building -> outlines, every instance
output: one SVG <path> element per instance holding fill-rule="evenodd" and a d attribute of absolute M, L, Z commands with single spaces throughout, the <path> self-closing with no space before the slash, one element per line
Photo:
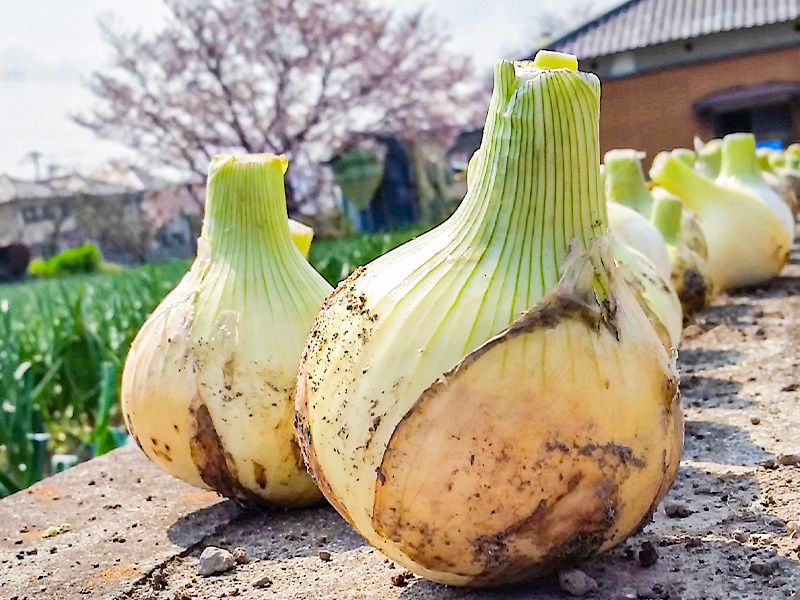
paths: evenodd
<path fill-rule="evenodd" d="M 0 246 L 15 242 L 28 246 L 34 256 L 48 257 L 64 249 L 77 246 L 87 241 L 96 242 L 107 260 L 129 264 L 149 258 L 188 257 L 193 255 L 197 225 L 202 215 L 198 185 L 172 185 L 151 177 L 137 169 L 118 163 L 109 163 L 87 177 L 75 173 L 36 181 L 19 180 L 0 173 Z"/>
<path fill-rule="evenodd" d="M 659 151 L 680 147 L 691 147 L 695 134 L 705 139 L 739 131 L 752 131 L 759 142 L 784 145 L 800 139 L 800 0 L 630 0 L 549 44 L 548 48 L 577 55 L 581 70 L 595 72 L 602 81 L 600 138 L 602 152 L 618 147 L 632 147 L 646 152 L 651 159 Z"/>
<path fill-rule="evenodd" d="M 29 246 L 34 256 L 49 256 L 61 250 L 81 244 L 87 237 L 84 225 L 90 220 L 94 220 L 93 227 L 97 228 L 97 216 L 120 215 L 128 222 L 137 221 L 144 190 L 114 183 L 93 180 L 77 174 L 69 174 L 35 182 L 16 179 L 0 174 L 0 245 L 18 241 Z M 102 249 L 114 258 L 122 258 L 121 249 L 113 246 Z"/>

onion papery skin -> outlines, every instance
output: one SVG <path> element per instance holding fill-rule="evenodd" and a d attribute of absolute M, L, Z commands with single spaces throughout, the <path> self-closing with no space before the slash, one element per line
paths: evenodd
<path fill-rule="evenodd" d="M 211 489 L 239 501 L 290 506 L 311 504 L 322 498 L 305 467 L 293 434 L 294 380 L 302 348 L 319 307 L 332 288 L 304 259 L 289 233 L 283 182 L 284 158 L 272 155 L 216 156 L 210 167 L 206 212 L 197 257 L 188 273 L 153 312 L 138 333 L 127 356 L 122 379 L 122 407 L 128 429 L 147 456 L 165 471 L 194 485 Z"/>
<path fill-rule="evenodd" d="M 642 298 L 625 281 L 630 276 L 612 253 L 599 174 L 598 122 L 599 84 L 595 77 L 566 68 L 536 69 L 531 64 L 501 61 L 495 66 L 495 86 L 481 147 L 470 172 L 468 193 L 457 212 L 441 226 L 352 273 L 325 302 L 307 341 L 298 373 L 296 429 L 309 468 L 326 497 L 370 543 L 403 566 L 429 579 L 453 585 L 490 586 L 532 578 L 616 545 L 646 520 L 674 478 L 682 446 L 682 420 L 673 354 L 665 348 L 642 307 Z"/>

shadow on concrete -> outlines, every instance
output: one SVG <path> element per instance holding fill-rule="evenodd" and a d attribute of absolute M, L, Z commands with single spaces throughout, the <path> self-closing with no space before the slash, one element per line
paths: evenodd
<path fill-rule="evenodd" d="M 188 547 L 198 543 L 197 530 L 212 532 L 222 524 L 229 522 L 244 510 L 241 505 L 231 500 L 227 500 L 208 507 L 202 508 L 179 519 L 168 528 L 168 537 L 170 541 L 179 546 Z"/>
<path fill-rule="evenodd" d="M 781 297 L 800 294 L 800 276 L 784 275 L 779 275 L 760 285 L 741 289 L 731 290 L 727 292 L 729 297 L 734 298 L 768 298 Z M 798 264 L 793 256 L 789 263 Z"/>
<path fill-rule="evenodd" d="M 745 354 L 737 351 L 701 348 L 696 349 L 681 349 L 679 352 L 678 365 L 682 371 L 697 371 L 711 369 L 729 365 L 738 364 L 745 358 Z"/>
<path fill-rule="evenodd" d="M 743 386 L 739 382 L 718 378 L 690 375 L 682 377 L 680 388 L 682 393 L 684 406 L 696 408 L 713 408 L 742 409 L 750 406 L 754 403 L 751 398 L 738 395 Z"/>
<path fill-rule="evenodd" d="M 708 330 L 720 325 L 725 325 L 734 329 L 739 329 L 753 325 L 753 321 L 751 313 L 753 309 L 753 305 L 744 303 L 735 304 L 729 303 L 713 305 L 706 308 L 698 319 L 698 323 L 704 330 Z"/>
<path fill-rule="evenodd" d="M 204 547 L 211 545 L 232 549 L 243 546 L 251 559 L 263 560 L 292 558 L 316 554 L 323 549 L 332 552 L 341 552 L 357 548 L 367 544 L 332 507 L 327 506 L 288 510 L 279 508 L 243 507 L 231 501 L 227 501 L 209 508 L 200 510 L 177 521 L 168 531 L 170 540 L 179 545 L 188 538 L 188 532 L 198 525 L 209 520 L 218 520 L 218 527 L 198 544 L 192 553 L 199 555 Z M 238 511 L 238 515 L 231 519 L 228 506 Z"/>
<path fill-rule="evenodd" d="M 764 460 L 772 456 L 761 447 L 753 443 L 744 429 L 730 425 L 716 422 L 694 421 L 686 421 L 684 455 L 684 459 L 702 462 L 717 463 L 723 465 L 745 466 L 754 467 L 759 465 Z"/>

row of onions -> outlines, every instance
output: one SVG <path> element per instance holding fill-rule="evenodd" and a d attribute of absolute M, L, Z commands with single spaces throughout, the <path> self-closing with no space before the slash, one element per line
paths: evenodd
<path fill-rule="evenodd" d="M 732 136 L 690 154 L 675 151 L 657 156 L 649 175 L 660 188 L 648 189 L 636 151 L 610 151 L 601 170 L 598 137 L 600 84 L 595 75 L 579 72 L 573 56 L 543 51 L 531 62 L 498 61 L 482 143 L 469 165 L 467 196 L 445 223 L 357 270 L 333 291 L 304 259 L 287 224 L 283 157 L 271 155 L 220 156 L 211 161 L 204 226 L 194 266 L 145 323 L 130 349 L 122 381 L 123 409 L 130 432 L 151 460 L 177 477 L 239 500 L 299 507 L 325 498 L 372 544 L 403 566 L 432 580 L 459 585 L 493 585 L 534 577 L 615 546 L 645 523 L 672 484 L 682 451 L 684 434 L 675 357 L 685 314 L 697 313 L 720 289 L 759 282 L 777 273 L 786 261 L 793 225 L 792 213 L 761 177 L 751 136 Z M 717 181 L 692 168 L 715 161 L 711 146 L 721 147 Z M 776 182 L 791 165 L 771 166 Z"/>

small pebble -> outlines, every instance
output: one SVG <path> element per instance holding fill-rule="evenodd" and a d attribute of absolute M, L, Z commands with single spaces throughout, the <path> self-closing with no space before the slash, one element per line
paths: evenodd
<path fill-rule="evenodd" d="M 559 584 L 562 590 L 573 596 L 583 596 L 597 588 L 597 584 L 595 580 L 582 571 L 577 569 L 562 571 L 559 574 Z"/>
<path fill-rule="evenodd" d="M 658 560 L 659 556 L 653 544 L 649 541 L 642 542 L 638 555 L 639 562 L 643 568 L 647 568 L 653 566 Z"/>
<path fill-rule="evenodd" d="M 668 501 L 664 503 L 664 510 L 667 516 L 673 518 L 684 518 L 689 516 L 692 512 L 687 506 L 681 503 L 672 501 Z"/>
<path fill-rule="evenodd" d="M 759 425 L 761 422 L 760 418 L 756 416 L 754 416 L 750 418 L 750 420 L 751 424 L 755 425 Z"/>
<path fill-rule="evenodd" d="M 224 549 L 216 547 L 210 546 L 204 549 L 199 559 L 198 568 L 198 574 L 202 576 L 208 576 L 213 574 L 225 572 L 233 568 L 236 562 L 232 553 Z"/>
<path fill-rule="evenodd" d="M 331 553 L 328 551 L 324 550 L 320 550 L 318 554 L 319 558 L 323 561 L 327 562 L 331 560 Z"/>
<path fill-rule="evenodd" d="M 248 557 L 246 548 L 242 547 L 237 547 L 233 549 L 232 554 L 237 564 L 245 564 L 249 562 L 249 557 Z"/>
<path fill-rule="evenodd" d="M 777 467 L 777 463 L 775 459 L 776 458 L 770 457 L 763 460 L 759 463 L 763 468 L 768 469 L 774 469 Z"/>
<path fill-rule="evenodd" d="M 704 329 L 696 324 L 692 324 L 687 327 L 683 330 L 683 338 L 689 340 L 697 337 L 705 333 Z"/>
<path fill-rule="evenodd" d="M 272 581 L 269 576 L 264 576 L 252 582 L 253 587 L 260 588 L 266 588 L 272 586 Z"/>
<path fill-rule="evenodd" d="M 629 600 L 638 598 L 638 594 L 636 590 L 632 588 L 625 588 L 614 596 L 614 600 Z"/>

